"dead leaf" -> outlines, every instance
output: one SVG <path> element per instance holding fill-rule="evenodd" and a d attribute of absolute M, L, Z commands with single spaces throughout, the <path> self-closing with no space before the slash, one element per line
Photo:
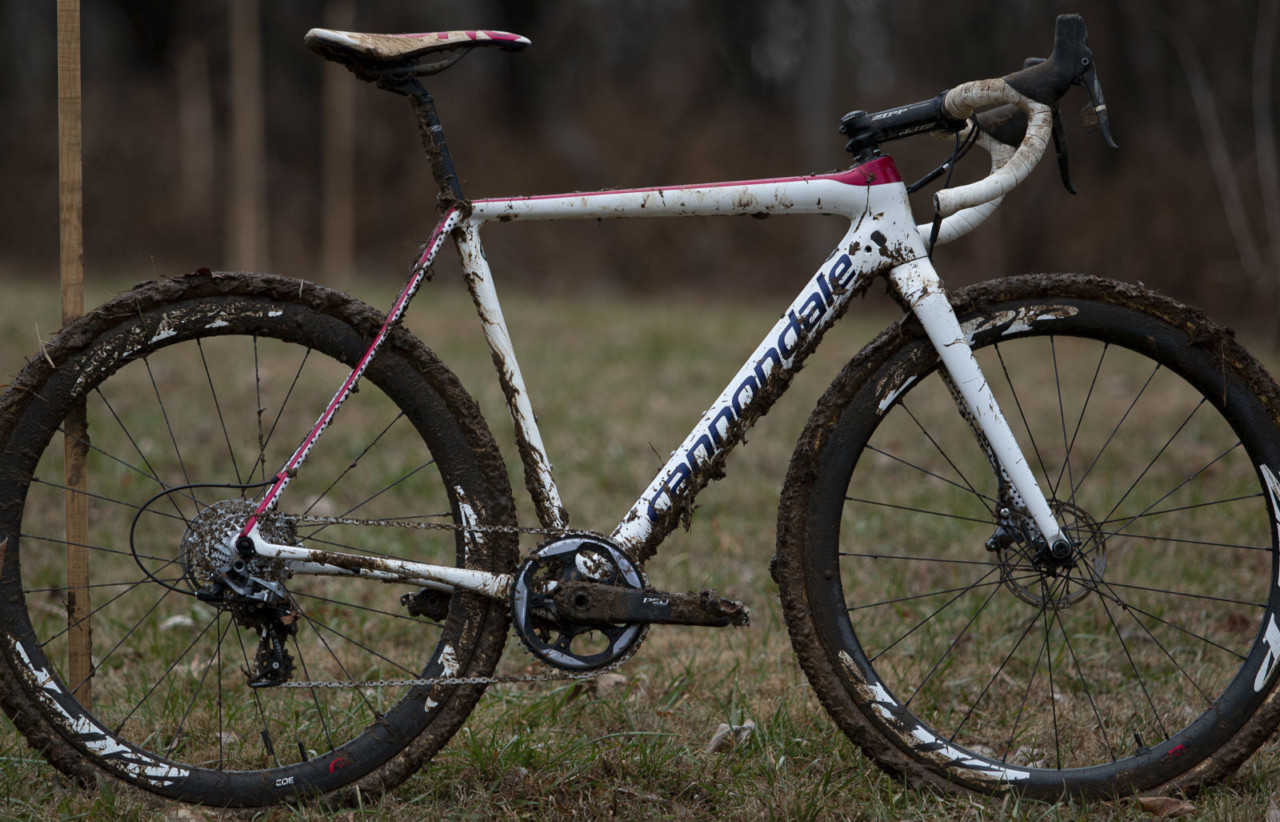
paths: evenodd
<path fill-rule="evenodd" d="M 724 753 L 745 742 L 756 728 L 756 724 L 751 720 L 747 720 L 743 725 L 731 726 L 725 723 L 720 724 L 706 748 L 706 753 Z"/>
<path fill-rule="evenodd" d="M 594 686 L 595 694 L 599 697 L 603 698 L 608 697 L 623 689 L 628 684 L 628 679 L 625 675 L 614 672 L 610 672 L 601 675 L 592 680 Z"/>
<path fill-rule="evenodd" d="M 1191 802 L 1174 797 L 1156 797 L 1138 797 L 1138 804 L 1145 811 L 1152 814 L 1158 819 L 1170 819 L 1183 817 L 1194 813 L 1196 809 Z"/>
<path fill-rule="evenodd" d="M 1274 798 L 1272 798 L 1265 813 L 1264 822 L 1280 822 L 1280 807 Z"/>

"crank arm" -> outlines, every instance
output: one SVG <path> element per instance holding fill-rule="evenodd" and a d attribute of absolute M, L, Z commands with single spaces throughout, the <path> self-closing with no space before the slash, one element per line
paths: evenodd
<path fill-rule="evenodd" d="M 639 623 L 723 627 L 731 625 L 744 626 L 749 623 L 749 611 L 743 603 L 719 597 L 714 591 L 678 593 L 636 589 L 591 582 L 576 582 L 559 584 L 555 589 L 554 602 L 557 613 L 563 620 L 588 624 L 632 624 Z"/>
<path fill-rule="evenodd" d="M 397 582 L 451 592 L 459 590 L 475 593 L 504 603 L 509 600 L 514 580 L 511 574 L 498 574 L 477 570 L 429 564 L 396 559 L 318 550 L 303 547 L 272 544 L 256 538 L 254 542 L 254 556 L 283 560 L 293 574 L 351 576 L 388 582 Z"/>

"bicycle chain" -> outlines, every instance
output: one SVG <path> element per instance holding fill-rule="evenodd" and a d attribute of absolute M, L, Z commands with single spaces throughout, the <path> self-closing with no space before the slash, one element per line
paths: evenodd
<path fill-rule="evenodd" d="M 629 660 L 631 653 L 597 670 L 586 672 L 559 671 L 553 673 L 478 677 L 455 677 L 447 676 L 423 678 L 359 681 L 306 681 L 281 683 L 279 688 L 311 689 L 322 688 L 400 687 L 464 685 L 483 685 L 594 679 L 613 671 Z M 300 524 L 373 526 L 418 530 L 455 531 L 466 530 L 477 533 L 488 533 L 561 537 L 576 533 L 570 529 L 489 525 L 460 525 L 456 523 L 422 522 L 393 519 L 369 519 L 304 515 L 274 515 L 273 518 L 290 526 Z"/>

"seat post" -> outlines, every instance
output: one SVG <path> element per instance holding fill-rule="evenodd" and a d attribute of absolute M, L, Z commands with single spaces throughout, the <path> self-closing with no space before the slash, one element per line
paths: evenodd
<path fill-rule="evenodd" d="M 383 74 L 378 81 L 380 87 L 408 97 L 417 118 L 423 145 L 429 157 L 434 177 L 440 189 L 440 206 L 442 213 L 455 203 L 464 201 L 461 185 L 448 148 L 441 123 L 432 98 L 415 76 L 401 72 Z"/>

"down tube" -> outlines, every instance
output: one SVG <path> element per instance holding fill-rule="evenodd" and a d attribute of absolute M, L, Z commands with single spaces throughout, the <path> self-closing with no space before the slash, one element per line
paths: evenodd
<path fill-rule="evenodd" d="M 869 229 L 859 221 L 852 226 L 844 238 L 712 405 L 610 536 L 639 562 L 651 556 L 655 547 L 690 509 L 693 498 L 717 474 L 728 453 L 741 441 L 745 430 L 766 413 L 819 342 L 823 333 L 844 313 L 852 296 L 862 292 L 874 276 L 903 261 L 882 245 L 859 241 Z"/>

